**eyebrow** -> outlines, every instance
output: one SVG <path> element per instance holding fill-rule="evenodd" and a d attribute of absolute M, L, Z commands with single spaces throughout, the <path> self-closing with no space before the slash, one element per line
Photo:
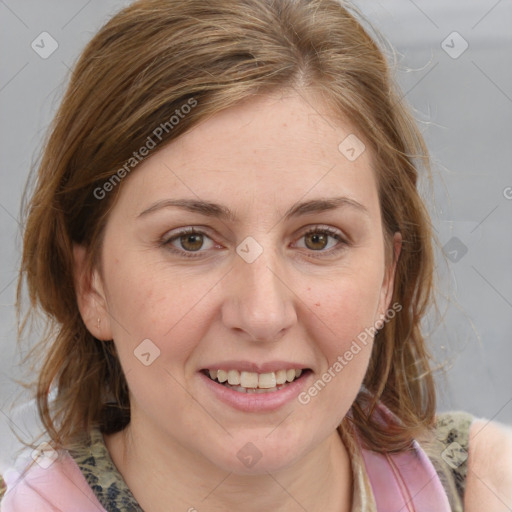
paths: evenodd
<path fill-rule="evenodd" d="M 155 203 L 140 213 L 137 217 L 142 217 L 165 208 L 176 207 L 192 212 L 233 222 L 237 220 L 236 215 L 226 206 L 211 202 L 201 200 L 187 199 L 165 199 Z M 285 213 L 284 218 L 288 219 L 314 213 L 319 213 L 336 209 L 343 207 L 350 207 L 366 215 L 369 215 L 367 208 L 359 202 L 347 197 L 333 197 L 331 198 L 321 198 L 300 203 L 294 205 Z"/>

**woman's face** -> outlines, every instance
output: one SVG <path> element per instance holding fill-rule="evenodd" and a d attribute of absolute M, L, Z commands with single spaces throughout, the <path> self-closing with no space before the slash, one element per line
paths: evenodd
<path fill-rule="evenodd" d="M 371 353 L 371 329 L 386 312 L 390 301 L 393 268 L 387 268 L 377 188 L 368 150 L 362 152 L 350 125 L 329 119 L 319 102 L 290 93 L 253 99 L 214 116 L 148 158 L 125 181 L 107 222 L 101 261 L 101 273 L 95 273 L 90 292 L 80 298 L 81 309 L 92 333 L 97 335 L 96 318 L 101 317 L 101 338 L 114 340 L 130 391 L 132 416 L 131 429 L 223 468 L 238 473 L 272 471 L 293 464 L 333 434 L 359 391 Z M 229 378 L 230 386 L 217 382 Z"/>

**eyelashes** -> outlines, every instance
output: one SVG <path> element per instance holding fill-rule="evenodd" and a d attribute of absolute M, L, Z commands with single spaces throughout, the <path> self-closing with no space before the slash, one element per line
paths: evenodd
<path fill-rule="evenodd" d="M 207 257 L 207 253 L 216 248 L 222 249 L 224 247 L 217 245 L 206 232 L 200 229 L 193 227 L 188 227 L 171 233 L 163 237 L 159 244 L 178 256 L 182 256 L 186 258 L 196 258 Z M 306 249 L 308 257 L 320 258 L 334 255 L 347 248 L 350 244 L 344 236 L 338 230 L 324 226 L 316 226 L 306 231 L 299 237 L 299 241 L 308 237 L 313 240 L 313 244 L 325 245 L 319 249 L 310 248 L 305 244 L 299 249 Z M 331 241 L 336 241 L 333 246 Z"/>

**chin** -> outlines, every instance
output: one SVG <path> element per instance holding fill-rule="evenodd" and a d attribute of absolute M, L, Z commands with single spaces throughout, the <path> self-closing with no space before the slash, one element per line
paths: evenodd
<path fill-rule="evenodd" d="M 304 441 L 301 442 L 300 438 L 294 440 L 272 434 L 267 431 L 263 434 L 255 435 L 254 433 L 229 437 L 228 446 L 221 447 L 216 454 L 211 454 L 207 457 L 214 465 L 228 472 L 239 475 L 263 475 L 278 472 L 296 464 L 304 454 Z M 274 435 L 275 439 L 269 439 Z"/>

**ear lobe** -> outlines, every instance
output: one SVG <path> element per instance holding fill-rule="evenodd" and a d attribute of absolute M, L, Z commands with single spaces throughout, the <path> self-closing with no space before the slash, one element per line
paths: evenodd
<path fill-rule="evenodd" d="M 74 271 L 75 291 L 79 310 L 82 318 L 89 332 L 96 338 L 102 340 L 111 340 L 112 336 L 106 298 L 104 291 L 102 279 L 98 270 L 94 268 L 89 267 L 87 259 L 88 254 L 86 248 L 80 245 L 75 244 L 73 248 L 74 264 Z"/>
<path fill-rule="evenodd" d="M 385 274 L 381 289 L 381 293 L 378 311 L 378 319 L 385 318 L 391 302 L 393 294 L 396 269 L 402 246 L 402 237 L 400 232 L 395 232 L 393 239 L 393 261 L 387 267 L 385 270 Z"/>

